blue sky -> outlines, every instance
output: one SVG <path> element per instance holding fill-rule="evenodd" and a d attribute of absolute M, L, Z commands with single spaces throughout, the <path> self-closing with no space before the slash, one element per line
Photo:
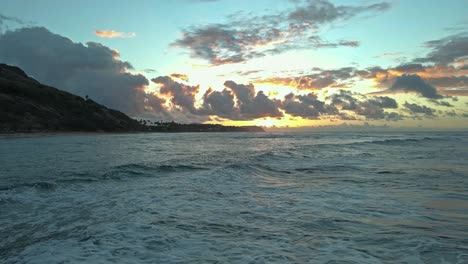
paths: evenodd
<path fill-rule="evenodd" d="M 63 35 L 80 42 L 97 41 L 120 51 L 122 59 L 130 61 L 136 68 L 140 69 L 165 67 L 165 60 L 184 60 L 180 54 L 184 52 L 168 46 L 179 37 L 182 29 L 190 26 L 224 22 L 227 16 L 240 12 L 252 12 L 257 14 L 290 8 L 295 5 L 285 0 L 249 1 L 242 0 L 208 1 L 185 0 L 165 1 L 113 1 L 109 0 L 97 1 L 71 1 L 50 0 L 38 1 L 18 0 L 12 1 L 2 0 L 2 13 L 32 22 L 36 25 L 45 27 L 56 33 Z M 464 22 L 468 23 L 466 16 L 468 9 L 462 0 L 436 1 L 411 0 L 413 1 L 393 1 L 392 9 L 382 14 L 368 18 L 355 19 L 328 29 L 326 33 L 331 38 L 348 38 L 357 39 L 362 42 L 362 47 L 354 51 L 342 61 L 351 61 L 366 65 L 377 63 L 390 63 L 384 58 L 377 59 L 373 57 L 389 52 L 401 52 L 410 57 L 423 51 L 422 44 L 426 41 L 439 38 L 451 34 L 446 28 L 458 26 Z M 93 32 L 98 29 L 108 29 L 126 32 L 135 32 L 137 37 L 130 39 L 104 39 L 96 37 Z M 373 1 L 333 1 L 333 3 L 354 5 L 360 3 L 369 3 Z"/>
<path fill-rule="evenodd" d="M 468 93 L 464 46 L 468 25 L 466 1 L 435 1 L 373 1 L 303 0 L 249 1 L 221 0 L 217 1 L 189 0 L 161 1 L 68 1 L 50 0 L 38 1 L 16 0 L 0 0 L 4 34 L 26 27 L 43 27 L 52 33 L 68 38 L 75 43 L 97 42 L 120 53 L 117 60 L 130 62 L 135 69 L 123 69 L 131 74 L 144 76 L 147 80 L 144 90 L 163 100 L 166 117 L 188 121 L 276 125 L 310 125 L 349 122 L 374 122 L 378 124 L 434 124 L 438 118 L 448 126 L 459 124 L 467 112 L 466 99 Z M 326 111 L 311 103 L 307 105 L 302 97 L 313 92 L 321 102 L 330 103 L 331 95 L 341 91 L 356 93 L 354 97 L 364 105 L 375 96 L 388 96 L 397 101 L 399 107 L 392 109 L 372 109 L 378 112 L 379 118 L 366 113 L 371 109 L 347 111 L 341 102 L 336 111 Z M 229 79 L 242 86 L 252 83 L 254 91 L 250 104 L 257 99 L 258 92 L 262 91 L 279 110 L 281 115 L 274 111 L 259 113 L 249 112 L 234 90 L 224 85 Z M 202 111 L 205 93 L 210 90 L 221 92 L 227 89 L 231 91 L 237 113 L 218 115 L 212 106 L 205 104 L 213 112 Z M 189 75 L 187 80 L 173 79 L 195 105 L 187 107 L 173 98 L 178 95 L 172 90 L 164 94 L 159 91 L 169 84 L 150 81 L 159 76 L 169 76 L 174 73 Z M 450 37 L 456 40 L 457 57 L 450 62 L 431 60 L 428 54 L 439 49 L 446 52 Z M 411 74 L 417 74 L 422 85 L 415 87 L 406 87 L 408 81 L 403 80 L 404 85 L 399 88 L 394 85 L 396 79 Z M 96 34 L 97 29 L 124 33 L 131 37 L 102 38 Z M 442 97 L 424 98 L 419 90 L 425 82 Z M 352 67 L 351 77 L 335 77 L 336 72 L 329 71 Z M 428 107 L 434 111 L 411 112 L 409 104 Z M 416 63 L 421 65 L 419 70 L 404 71 L 397 67 Z M 5 56 L 4 61 L 28 66 L 27 62 L 18 60 L 11 56 Z M 291 92 L 296 96 L 289 103 L 294 109 L 287 107 L 286 95 Z M 446 39 L 447 43 L 430 46 L 429 41 Z M 129 114 L 152 117 L 151 110 Z M 299 80 L 320 86 L 299 87 Z M 438 102 L 444 100 L 453 107 L 445 110 Z M 390 77 L 375 76 L 376 67 Z M 402 116 L 392 121 L 387 113 L 397 113 Z M 265 30 L 266 34 L 256 36 L 255 30 Z M 69 81 L 49 84 L 68 86 Z M 341 119 L 344 116 L 355 116 L 356 120 Z M 447 78 L 452 78 L 456 86 L 451 87 Z M 19 23 L 7 18 L 15 18 L 24 22 Z M 303 27 L 295 31 L 291 26 Z M 189 93 L 189 87 L 198 87 Z M 270 36 L 275 33 L 277 29 L 278 36 Z M 303 110 L 310 114 L 302 115 Z M 47 82 L 46 78 L 39 81 Z"/>

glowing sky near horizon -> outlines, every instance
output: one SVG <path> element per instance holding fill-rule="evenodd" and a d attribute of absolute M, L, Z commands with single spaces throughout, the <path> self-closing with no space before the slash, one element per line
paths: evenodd
<path fill-rule="evenodd" d="M 40 81 L 82 96 L 89 95 L 97 101 L 136 117 L 192 122 L 222 123 L 231 125 L 306 126 L 367 123 L 394 126 L 468 127 L 468 6 L 465 1 L 415 1 L 272 0 L 244 1 L 231 0 L 121 1 L 57 1 L 0 0 L 0 61 L 18 66 Z M 54 77 L 43 68 L 57 69 Z M 36 65 L 37 60 L 44 63 L 42 68 Z M 37 45 L 24 44 L 36 40 Z"/>

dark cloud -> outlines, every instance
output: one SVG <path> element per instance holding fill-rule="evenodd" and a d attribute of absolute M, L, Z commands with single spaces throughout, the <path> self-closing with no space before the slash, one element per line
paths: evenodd
<path fill-rule="evenodd" d="M 446 110 L 445 115 L 451 117 L 455 117 L 459 115 L 453 110 L 451 111 L 447 111 Z"/>
<path fill-rule="evenodd" d="M 221 91 L 216 91 L 210 88 L 204 93 L 200 107 L 196 107 L 195 102 L 195 98 L 199 91 L 199 86 L 192 86 L 181 83 L 174 79 L 180 79 L 173 76 L 160 76 L 151 80 L 160 87 L 159 93 L 169 99 L 173 106 L 170 110 L 171 115 L 175 111 L 182 114 L 190 115 L 195 118 L 205 117 L 210 116 L 224 118 L 234 120 L 247 120 L 265 117 L 281 117 L 282 113 L 279 110 L 277 101 L 269 98 L 261 91 L 256 92 L 255 88 L 252 84 L 246 85 L 242 84 L 238 84 L 232 81 L 225 81 L 225 88 Z"/>
<path fill-rule="evenodd" d="M 380 12 L 388 10 L 391 6 L 389 3 L 380 3 L 364 6 L 356 6 L 358 7 L 340 5 L 342 6 L 337 6 L 330 2 L 326 0 L 312 0 L 307 2 L 306 6 L 300 7 L 293 11 L 288 14 L 288 19 L 295 22 L 299 23 L 303 23 L 320 24 L 329 23 L 338 20 L 344 20 L 349 19 L 361 13 L 368 12 Z"/>
<path fill-rule="evenodd" d="M 296 88 L 303 89 L 312 89 L 312 90 L 325 88 L 330 86 L 336 83 L 335 78 L 332 76 L 304 76 L 297 79 L 296 78 L 297 84 Z"/>
<path fill-rule="evenodd" d="M 152 80 L 153 83 L 160 85 L 160 90 L 159 90 L 161 94 L 170 96 L 172 104 L 179 106 L 193 114 L 197 114 L 197 111 L 195 107 L 195 96 L 199 90 L 199 86 L 193 86 L 185 85 L 175 81 L 168 76 L 161 76 L 153 79 Z"/>
<path fill-rule="evenodd" d="M 398 108 L 398 105 L 395 99 L 385 96 L 375 96 L 377 97 L 373 97 L 368 100 L 369 103 L 373 104 L 382 108 L 392 108 L 394 109 Z"/>
<path fill-rule="evenodd" d="M 354 97 L 352 92 L 347 91 L 343 90 L 340 90 L 339 92 L 328 97 L 327 99 L 331 100 L 331 104 L 338 106 L 343 110 L 349 110 L 353 111 L 357 109 L 358 107 L 359 101 L 355 96 Z"/>
<path fill-rule="evenodd" d="M 302 3 L 292 11 L 260 16 L 245 15 L 241 14 L 232 15 L 229 22 L 220 24 L 212 24 L 183 29 L 183 36 L 171 45 L 188 49 L 192 57 L 206 60 L 215 65 L 242 62 L 254 58 L 262 57 L 266 55 L 276 54 L 295 49 L 336 47 L 340 46 L 355 47 L 360 46 L 358 41 L 343 40 L 336 42 L 322 42 L 317 34 L 322 25 L 346 20 L 364 13 L 374 13 L 384 11 L 390 8 L 390 4 L 385 2 L 370 5 L 358 6 L 335 5 L 327 0 L 316 0 Z"/>
<path fill-rule="evenodd" d="M 448 102 L 439 100 L 431 99 L 428 101 L 434 104 L 439 106 L 450 107 L 454 107 L 454 105 L 453 105 Z"/>
<path fill-rule="evenodd" d="M 454 76 L 436 77 L 428 78 L 427 81 L 433 85 L 442 88 L 459 88 L 459 87 L 468 89 L 468 76 L 464 75 L 460 76 Z"/>
<path fill-rule="evenodd" d="M 359 103 L 357 108 L 353 111 L 358 115 L 363 116 L 367 119 L 385 119 L 386 115 L 383 108 L 381 107 L 377 104 L 375 104 L 371 101 L 364 101 Z"/>
<path fill-rule="evenodd" d="M 393 99 L 389 97 L 373 97 L 359 103 L 355 111 L 356 114 L 366 117 L 366 119 L 383 119 L 391 121 L 396 121 L 401 119 L 400 115 L 394 112 L 386 112 L 383 110 L 389 108 L 396 109 L 398 106 L 397 102 Z"/>
<path fill-rule="evenodd" d="M 424 80 L 418 75 L 414 74 L 413 75 L 409 74 L 404 74 L 396 79 L 394 83 L 386 92 L 414 92 L 419 94 L 424 97 L 434 99 L 439 99 L 443 97 L 438 93 L 436 88 L 428 83 Z"/>
<path fill-rule="evenodd" d="M 242 119 L 240 115 L 239 111 L 235 106 L 234 96 L 231 90 L 225 89 L 222 91 L 214 91 L 210 89 L 203 95 L 203 107 L 200 113 L 207 115 L 215 115 L 220 117 L 229 119 L 236 120 Z"/>
<path fill-rule="evenodd" d="M 429 41 L 424 44 L 431 50 L 426 57 L 420 58 L 415 59 L 416 62 L 429 62 L 444 65 L 464 59 L 466 60 L 468 55 L 468 32 L 462 32 L 462 33 L 454 35 L 441 39 Z"/>
<path fill-rule="evenodd" d="M 421 64 L 417 63 L 413 63 L 409 64 L 403 64 L 396 67 L 393 69 L 399 72 L 404 72 L 408 73 L 419 72 L 424 71 L 425 67 Z"/>
<path fill-rule="evenodd" d="M 385 113 L 385 120 L 390 121 L 398 121 L 403 119 L 405 117 L 400 114 L 395 112 L 388 112 L 390 113 Z"/>
<path fill-rule="evenodd" d="M 413 114 L 423 114 L 427 116 L 434 116 L 435 111 L 436 110 L 423 105 L 419 105 L 412 103 L 405 102 L 404 106 L 403 104 L 405 110 Z"/>
<path fill-rule="evenodd" d="M 315 90 L 322 89 L 328 87 L 333 87 L 343 85 L 345 81 L 349 81 L 349 80 L 357 75 L 355 68 L 351 67 L 343 67 L 343 68 L 332 70 L 325 70 L 318 68 L 314 68 L 311 70 L 315 73 L 294 77 L 281 77 L 264 79 L 260 79 L 255 81 L 257 83 L 270 83 L 284 85 L 293 86 L 299 89 L 310 90 Z"/>
<path fill-rule="evenodd" d="M 425 97 L 434 98 L 441 98 L 441 96 L 465 95 L 468 94 L 468 78 L 464 69 L 453 65 L 438 65 L 428 64 L 413 63 L 409 64 L 404 64 L 391 68 L 385 69 L 378 67 L 373 67 L 366 70 L 356 70 L 357 76 L 366 79 L 370 79 L 376 82 L 376 87 L 381 88 L 391 87 L 396 83 L 398 88 L 398 84 L 404 84 L 408 89 L 401 88 L 393 90 L 389 89 L 384 91 L 393 93 L 398 92 L 415 92 Z M 404 75 L 418 75 L 419 77 L 409 77 Z M 424 75 L 424 79 L 419 78 Z"/>
<path fill-rule="evenodd" d="M 402 118 L 398 113 L 392 112 L 386 112 L 385 109 L 397 109 L 398 105 L 396 101 L 392 98 L 386 96 L 382 96 L 368 97 L 364 95 L 351 92 L 350 91 L 340 90 L 339 92 L 328 97 L 327 99 L 331 101 L 332 104 L 340 108 L 340 110 L 351 111 L 358 115 L 366 118 L 372 120 L 383 119 L 393 121 L 401 120 Z"/>
<path fill-rule="evenodd" d="M 162 109 L 156 105 L 160 102 L 155 95 L 144 93 L 144 87 L 148 84 L 148 80 L 142 75 L 135 75 L 128 72 L 133 67 L 127 62 L 119 60 L 119 53 L 99 43 L 90 42 L 85 45 L 81 43 L 76 43 L 69 39 L 53 33 L 42 27 L 24 28 L 13 31 L 8 31 L 0 35 L 0 60 L 6 63 L 18 66 L 34 78 L 41 82 L 81 96 L 87 95 L 92 99 L 109 107 L 120 110 L 132 115 L 140 113 L 152 108 Z M 146 106 L 144 102 L 150 102 L 151 106 Z"/>
<path fill-rule="evenodd" d="M 267 117 L 279 117 L 283 116 L 277 107 L 277 103 L 269 98 L 260 90 L 255 96 L 255 90 L 253 85 L 251 84 L 248 85 L 238 84 L 232 81 L 227 81 L 223 84 L 233 92 L 237 99 L 237 104 L 239 107 L 241 115 L 249 119 Z"/>
<path fill-rule="evenodd" d="M 335 106 L 325 104 L 325 102 L 319 100 L 316 94 L 312 93 L 305 95 L 295 95 L 291 93 L 287 95 L 282 103 L 282 107 L 285 111 L 287 113 L 293 116 L 299 116 L 308 119 L 320 119 L 320 116 L 325 115 L 335 115 L 339 113 Z"/>
<path fill-rule="evenodd" d="M 245 55 L 247 52 L 244 47 L 242 41 L 235 30 L 227 29 L 226 25 L 213 25 L 203 28 L 196 28 L 187 30 L 183 33 L 183 37 L 175 42 L 173 45 L 190 49 L 193 57 L 206 59 L 207 60 L 214 64 L 221 64 L 241 62 L 246 60 Z"/>

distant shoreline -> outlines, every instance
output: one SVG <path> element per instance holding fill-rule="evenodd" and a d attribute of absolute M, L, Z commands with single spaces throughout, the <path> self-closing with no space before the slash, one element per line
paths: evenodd
<path fill-rule="evenodd" d="M 11 136 L 13 137 L 44 136 L 55 136 L 55 135 L 59 136 L 78 135 L 110 135 L 131 134 L 144 134 L 161 133 L 165 134 L 184 133 L 256 133 L 267 132 L 265 131 L 120 131 L 122 132 L 116 131 L 33 131 L 31 132 L 0 132 L 0 137 L 7 137 Z"/>

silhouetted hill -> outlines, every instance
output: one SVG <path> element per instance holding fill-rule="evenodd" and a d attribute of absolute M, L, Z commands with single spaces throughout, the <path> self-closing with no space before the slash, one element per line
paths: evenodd
<path fill-rule="evenodd" d="M 263 128 L 252 126 L 240 127 L 205 124 L 179 124 L 174 122 L 158 123 L 158 125 L 147 125 L 131 118 L 121 112 L 107 108 L 95 102 L 40 83 L 27 75 L 20 68 L 0 63 L 0 133 L 56 132 L 264 132 Z"/>
<path fill-rule="evenodd" d="M 64 131 L 87 131 L 91 132 L 95 131 L 116 132 L 145 131 L 146 127 L 122 113 L 118 111 L 107 108 L 89 99 L 86 100 L 81 97 L 68 93 L 52 87 L 41 84 L 37 81 L 29 77 L 19 68 L 3 64 L 0 64 L 0 133 L 21 132 L 41 132 Z"/>

